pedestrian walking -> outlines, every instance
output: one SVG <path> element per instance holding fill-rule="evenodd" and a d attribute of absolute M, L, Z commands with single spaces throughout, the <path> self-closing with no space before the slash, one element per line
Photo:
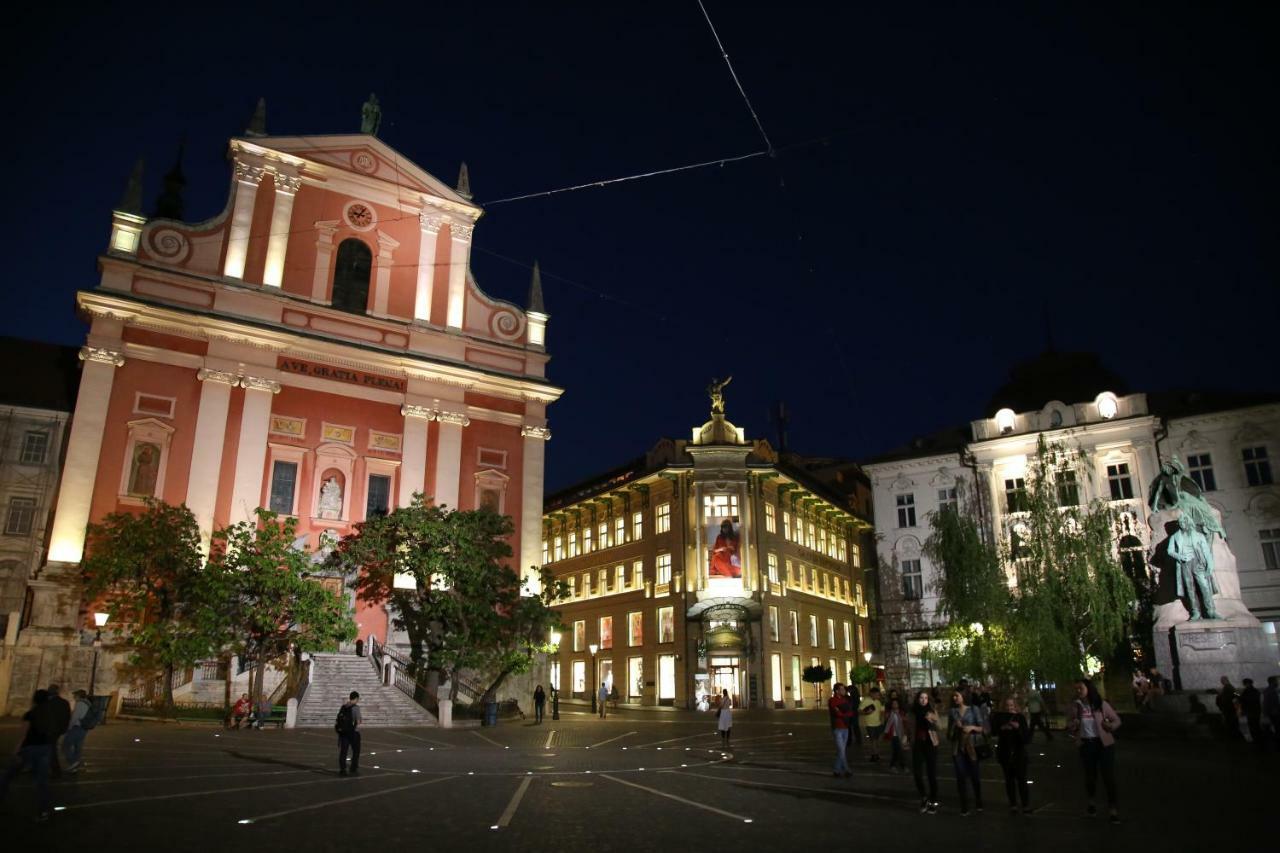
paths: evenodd
<path fill-rule="evenodd" d="M 963 693 L 958 690 L 952 695 L 952 705 L 949 717 L 948 736 L 952 743 L 953 762 L 961 807 L 961 816 L 969 815 L 967 788 L 973 787 L 975 809 L 980 813 L 984 810 L 981 789 L 981 762 L 990 752 L 986 739 L 989 723 L 980 705 L 967 705 Z"/>
<path fill-rule="evenodd" d="M 94 727 L 96 720 L 85 690 L 75 690 L 74 694 L 75 702 L 72 712 L 67 733 L 63 738 L 62 749 L 67 772 L 75 773 L 83 766 L 82 757 L 83 744 L 88 730 Z"/>
<path fill-rule="evenodd" d="M 31 708 L 22 717 L 25 727 L 18 749 L 0 780 L 0 803 L 5 799 L 11 780 L 25 767 L 30 767 L 34 778 L 38 821 L 48 821 L 52 810 L 49 789 L 49 775 L 51 759 L 54 748 L 54 722 L 50 714 L 49 695 L 48 690 L 36 690 L 33 696 Z"/>
<path fill-rule="evenodd" d="M 862 740 L 861 715 L 858 711 L 861 707 L 861 699 L 860 692 L 855 684 L 851 683 L 846 686 L 846 698 L 851 708 L 854 712 L 853 716 L 849 722 L 849 739 L 845 757 L 850 758 L 850 751 L 862 749 Z"/>
<path fill-rule="evenodd" d="M 872 762 L 879 762 L 880 740 L 883 734 L 883 716 L 884 708 L 881 698 L 881 692 L 879 687 L 872 687 L 869 698 L 863 702 L 861 713 L 865 727 L 867 740 L 870 754 L 868 760 Z"/>
<path fill-rule="evenodd" d="M 1261 692 L 1257 690 L 1252 678 L 1243 678 L 1243 689 L 1240 693 L 1238 700 L 1241 712 L 1244 717 L 1251 740 L 1259 750 L 1264 749 L 1265 745 L 1261 723 L 1262 715 L 1262 699 Z"/>
<path fill-rule="evenodd" d="M 917 790 L 921 797 L 920 812 L 934 814 L 938 811 L 937 758 L 939 744 L 938 727 L 938 716 L 933 706 L 930 691 L 920 690 L 912 703 L 909 719 L 913 775 Z"/>
<path fill-rule="evenodd" d="M 1028 692 L 1027 696 L 1026 709 L 1030 716 L 1030 733 L 1029 738 L 1033 736 L 1037 729 L 1043 730 L 1047 741 L 1052 741 L 1052 734 L 1048 723 L 1046 706 L 1040 691 L 1033 685 Z"/>
<path fill-rule="evenodd" d="M 1085 776 L 1085 784 L 1088 797 L 1087 815 L 1094 816 L 1098 813 L 1095 801 L 1098 775 L 1100 771 L 1106 792 L 1111 823 L 1119 823 L 1115 774 L 1115 739 L 1112 733 L 1121 726 L 1120 717 L 1110 705 L 1102 699 L 1093 682 L 1082 678 L 1075 683 L 1077 697 L 1069 707 L 1067 727 L 1069 735 L 1077 740 Z"/>
<path fill-rule="evenodd" d="M 240 729 L 241 723 L 250 716 L 251 702 L 248 693 L 243 693 L 233 706 L 232 713 L 232 729 Z"/>
<path fill-rule="evenodd" d="M 1280 676 L 1268 676 L 1268 686 L 1262 692 L 1262 711 L 1264 716 L 1270 723 L 1270 737 L 1280 750 Z"/>
<path fill-rule="evenodd" d="M 892 691 L 886 710 L 886 717 L 884 737 L 890 744 L 891 756 L 889 767 L 890 772 L 906 772 L 905 755 L 905 750 L 908 744 L 907 735 L 900 701 L 896 695 L 897 691 Z"/>
<path fill-rule="evenodd" d="M 609 695 L 609 691 L 606 683 L 602 682 L 597 694 L 598 702 L 598 712 L 601 719 L 607 718 L 607 706 Z"/>
<path fill-rule="evenodd" d="M 833 770 L 833 777 L 847 777 L 852 775 L 846 759 L 849 731 L 849 721 L 855 714 L 848 702 L 845 686 L 841 683 L 835 683 L 828 705 L 830 725 L 836 748 L 836 758 Z"/>
<path fill-rule="evenodd" d="M 535 711 L 535 722 L 539 724 L 543 722 L 545 704 L 546 702 L 546 694 L 541 684 L 537 684 L 533 696 L 534 707 Z"/>
<path fill-rule="evenodd" d="M 1223 729 L 1229 740 L 1239 736 L 1239 722 L 1235 708 L 1235 704 L 1238 698 L 1235 690 L 1228 677 L 1224 675 L 1220 678 L 1221 688 L 1218 693 L 1215 703 L 1221 713 Z"/>
<path fill-rule="evenodd" d="M 717 730 L 721 738 L 723 748 L 728 749 L 730 745 L 732 722 L 732 700 L 727 689 L 724 689 L 717 708 Z"/>
<path fill-rule="evenodd" d="M 1031 722 L 1019 707 L 1015 698 L 1010 697 L 1005 700 L 1003 711 L 992 715 L 990 725 L 997 738 L 996 755 L 1003 771 L 1007 798 L 1011 813 L 1017 815 L 1021 806 L 1021 814 L 1030 814 L 1028 775 L 1028 753 L 1026 748 L 1034 734 Z"/>
<path fill-rule="evenodd" d="M 60 695 L 60 686 L 56 684 L 50 684 L 47 689 L 49 705 L 48 709 L 52 722 L 53 749 L 50 758 L 50 777 L 55 778 L 61 777 L 61 769 L 58 757 L 58 742 L 67 732 L 69 728 L 72 714 L 72 709 L 67 700 Z"/>
<path fill-rule="evenodd" d="M 339 776 L 359 775 L 359 762 L 361 747 L 361 735 L 358 729 L 361 722 L 361 715 L 359 704 L 360 694 L 353 690 L 349 695 L 349 700 L 342 705 L 338 712 L 334 728 L 339 740 Z M 349 770 L 347 763 L 348 752 L 351 756 Z"/>

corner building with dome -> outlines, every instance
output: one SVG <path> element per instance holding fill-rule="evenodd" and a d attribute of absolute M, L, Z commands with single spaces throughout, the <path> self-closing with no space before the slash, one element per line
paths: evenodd
<path fill-rule="evenodd" d="M 830 668 L 839 682 L 871 652 L 870 591 L 875 585 L 863 560 L 873 559 L 868 483 L 855 464 L 842 460 L 808 458 L 775 450 L 766 440 L 751 439 L 726 419 L 717 389 L 710 418 L 683 440 L 661 439 L 643 457 L 547 497 L 543 525 L 543 563 L 569 590 L 557 607 L 564 627 L 549 661 L 551 682 L 564 701 L 588 702 L 603 682 L 620 705 L 698 708 L 727 689 L 738 707 L 774 709 L 815 706 L 818 686 L 802 681 L 802 669 L 817 663 Z M 830 693 L 831 681 L 820 686 L 824 700 Z"/>
<path fill-rule="evenodd" d="M 410 503 L 415 492 L 457 509 L 492 508 L 515 519 L 512 563 L 528 574 L 540 561 L 543 476 L 548 407 L 562 392 L 546 379 L 546 314 L 536 270 L 526 308 L 492 298 L 481 290 L 469 267 L 472 234 L 482 214 L 462 183 L 454 190 L 372 135 L 280 136 L 248 134 L 230 140 L 231 181 L 224 212 L 199 224 L 141 215 L 138 173 L 114 214 L 97 286 L 77 294 L 78 311 L 91 326 L 80 354 L 83 367 L 45 566 L 32 586 L 13 696 L 51 679 L 87 684 L 90 650 L 79 643 L 88 618 L 65 599 L 84 551 L 86 525 L 114 512 L 139 509 L 149 497 L 190 507 L 206 540 L 217 527 L 253 518 L 259 506 L 296 519 L 309 549 L 322 548 L 371 515 Z M 386 610 L 350 600 L 361 639 L 391 640 Z M 98 666 L 98 686 L 111 690 L 113 666 Z M 320 581 L 349 596 L 339 577 Z"/>

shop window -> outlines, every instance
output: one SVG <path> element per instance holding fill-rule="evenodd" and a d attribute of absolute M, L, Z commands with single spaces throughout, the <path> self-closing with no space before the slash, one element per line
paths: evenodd
<path fill-rule="evenodd" d="M 658 640 L 659 643 L 671 643 L 675 641 L 674 622 L 674 608 L 670 606 L 657 608 Z"/>
<path fill-rule="evenodd" d="M 585 632 L 585 620 L 578 620 L 573 623 L 573 651 L 581 651 L 586 647 Z"/>
<path fill-rule="evenodd" d="M 339 244 L 336 261 L 331 306 L 339 310 L 362 314 L 367 310 L 372 267 L 372 252 L 362 240 L 350 237 Z"/>
<path fill-rule="evenodd" d="M 573 693 L 585 695 L 586 690 L 585 671 L 585 660 L 574 660 L 572 663 L 572 683 Z"/>
<path fill-rule="evenodd" d="M 598 630 L 599 648 L 603 650 L 613 649 L 613 616 L 600 617 Z"/>
<path fill-rule="evenodd" d="M 643 645 L 643 617 L 642 612 L 637 611 L 628 613 L 628 642 L 631 647 L 638 647 Z"/>

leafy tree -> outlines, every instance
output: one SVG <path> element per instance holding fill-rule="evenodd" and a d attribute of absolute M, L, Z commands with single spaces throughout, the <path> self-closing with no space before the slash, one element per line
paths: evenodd
<path fill-rule="evenodd" d="M 352 584 L 362 601 L 391 604 L 393 624 L 408 635 L 413 676 L 421 683 L 441 677 L 452 682 L 455 699 L 462 669 L 482 670 L 493 675 L 486 694 L 493 694 L 507 676 L 529 669 L 535 651 L 545 649 L 550 630 L 560 625 L 552 604 L 567 593 L 567 586 L 543 572 L 541 590 L 522 589 L 520 578 L 506 563 L 513 553 L 508 541 L 515 531 L 511 519 L 488 510 L 459 511 L 429 503 L 419 493 L 410 504 L 359 525 L 356 532 L 342 540 L 330 560 L 356 577 Z"/>
<path fill-rule="evenodd" d="M 997 546 L 988 542 L 972 516 L 945 507 L 932 517 L 932 533 L 924 549 L 939 567 L 939 609 L 950 621 L 941 638 L 929 645 L 933 658 L 946 675 L 990 678 L 1009 686 L 1024 683 L 1030 673 L 1059 682 L 1068 681 L 1086 670 L 1089 658 L 1107 659 L 1125 636 L 1138 592 L 1121 567 L 1116 547 L 1114 512 L 1102 499 L 1081 505 L 1077 484 L 1082 456 L 1059 445 L 1048 445 L 1041 435 L 1036 455 L 1029 460 L 1024 489 L 1004 520 L 1009 536 Z"/>
<path fill-rule="evenodd" d="M 129 666 L 138 675 L 163 671 L 163 702 L 168 709 L 174 706 L 172 680 L 174 670 L 192 665 L 216 651 L 221 634 L 216 586 L 204 570 L 198 525 L 192 513 L 184 505 L 174 506 L 148 499 L 142 512 L 117 512 L 88 527 L 86 554 L 81 564 L 84 599 L 102 599 L 115 630 L 127 633 L 130 646 Z"/>
<path fill-rule="evenodd" d="M 820 664 L 805 667 L 802 672 L 802 680 L 815 685 L 815 694 L 818 702 L 821 703 L 821 684 L 831 679 L 833 675 L 832 669 Z"/>
<path fill-rule="evenodd" d="M 306 651 L 331 648 L 356 636 L 356 627 L 344 600 L 308 577 L 313 568 L 308 552 L 295 548 L 296 519 L 279 520 L 274 512 L 258 509 L 255 522 L 242 522 L 215 532 L 208 573 L 218 588 L 223 607 L 221 618 L 227 641 L 256 666 L 254 703 L 262 701 L 266 662 L 295 648 Z"/>
<path fill-rule="evenodd" d="M 850 684 L 859 685 L 867 685 L 876 682 L 876 669 L 867 664 L 862 664 L 856 666 L 850 670 L 848 676 Z"/>

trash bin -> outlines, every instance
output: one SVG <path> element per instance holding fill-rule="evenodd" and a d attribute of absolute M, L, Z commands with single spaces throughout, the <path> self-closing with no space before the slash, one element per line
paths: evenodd
<path fill-rule="evenodd" d="M 498 706 L 497 702 L 486 702 L 483 706 L 482 726 L 497 726 Z"/>
<path fill-rule="evenodd" d="M 364 657 L 364 641 L 361 639 L 357 639 L 355 642 L 355 650 L 356 656 L 360 657 Z"/>
<path fill-rule="evenodd" d="M 99 726 L 106 724 L 107 716 L 111 696 L 94 696 L 90 698 L 91 710 Z"/>

